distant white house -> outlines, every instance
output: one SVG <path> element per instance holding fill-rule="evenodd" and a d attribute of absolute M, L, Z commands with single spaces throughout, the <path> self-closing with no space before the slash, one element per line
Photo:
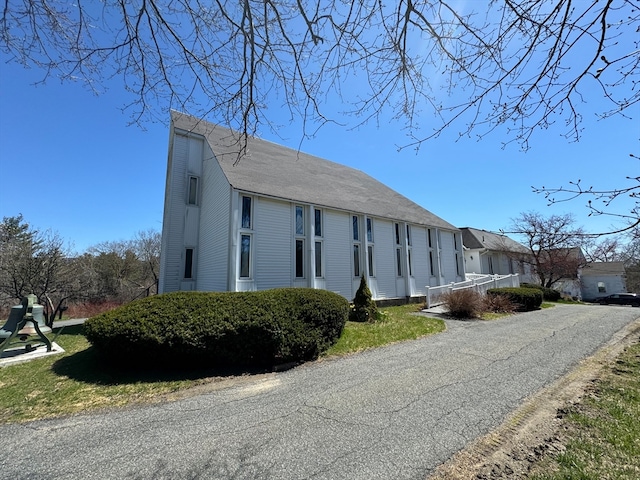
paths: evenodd
<path fill-rule="evenodd" d="M 535 283 L 539 281 L 537 277 L 532 271 L 531 264 L 521 260 L 526 257 L 531 255 L 530 251 L 523 245 L 504 235 L 498 234 L 484 230 L 467 227 L 461 228 L 464 248 L 465 272 L 480 274 L 501 275 L 518 274 L 521 283 Z"/>
<path fill-rule="evenodd" d="M 253 137 L 248 138 L 246 154 L 239 157 L 239 135 L 229 130 L 177 112 L 172 112 L 162 238 L 159 291 L 193 290 L 210 291 L 245 291 L 284 287 L 309 287 L 330 290 L 352 300 L 359 285 L 360 276 L 364 275 L 376 300 L 425 296 L 426 287 L 464 280 L 463 245 L 460 231 L 454 226 L 364 173 L 354 169 Z"/>
<path fill-rule="evenodd" d="M 592 300 L 612 294 L 626 292 L 626 271 L 623 262 L 590 262 L 583 267 L 580 272 L 581 293 L 584 300 Z"/>

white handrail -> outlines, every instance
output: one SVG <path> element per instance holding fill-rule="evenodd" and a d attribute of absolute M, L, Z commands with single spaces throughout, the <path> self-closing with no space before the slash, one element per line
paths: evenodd
<path fill-rule="evenodd" d="M 484 294 L 491 288 L 509 287 L 520 287 L 519 274 L 501 275 L 489 275 L 467 274 L 465 282 L 453 282 L 449 284 L 434 287 L 426 286 L 426 309 L 444 303 L 438 299 L 444 293 L 471 288 L 479 293 Z"/>

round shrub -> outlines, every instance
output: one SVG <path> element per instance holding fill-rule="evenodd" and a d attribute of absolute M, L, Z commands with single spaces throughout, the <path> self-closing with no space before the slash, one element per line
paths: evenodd
<path fill-rule="evenodd" d="M 483 308 L 482 295 L 470 288 L 467 288 L 444 293 L 439 297 L 442 302 L 449 315 L 455 318 L 462 319 L 470 319 L 480 317 Z"/>
<path fill-rule="evenodd" d="M 346 299 L 329 291 L 298 288 L 285 288 L 255 292 L 174 292 L 142 299 L 88 319 L 84 325 L 84 333 L 89 341 L 103 357 L 116 363 L 132 363 L 145 366 L 190 365 L 200 367 L 223 366 L 227 367 L 267 366 L 283 363 L 314 359 L 338 339 L 348 317 L 349 305 Z"/>
<path fill-rule="evenodd" d="M 542 292 L 543 296 L 543 300 L 552 301 L 556 301 L 560 300 L 561 296 L 561 292 L 554 289 L 535 284 L 523 283 L 520 287 L 529 288 L 533 288 L 538 289 Z"/>
<path fill-rule="evenodd" d="M 538 309 L 542 303 L 543 296 L 541 291 L 536 288 L 514 287 L 507 287 L 503 288 L 496 288 L 487 290 L 487 295 L 503 295 L 515 306 L 518 311 L 529 311 Z"/>

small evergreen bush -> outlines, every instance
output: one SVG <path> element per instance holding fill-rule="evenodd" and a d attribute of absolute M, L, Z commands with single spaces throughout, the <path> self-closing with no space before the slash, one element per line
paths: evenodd
<path fill-rule="evenodd" d="M 538 309 L 542 303 L 543 296 L 541 289 L 520 287 L 507 287 L 503 288 L 496 288 L 487 290 L 487 295 L 495 296 L 496 295 L 503 295 L 507 297 L 509 301 L 513 304 L 518 311 L 529 311 Z"/>
<path fill-rule="evenodd" d="M 477 318 L 483 311 L 483 305 L 482 296 L 477 292 L 470 288 L 466 288 L 445 293 L 440 296 L 440 299 L 450 315 L 455 318 Z"/>
<path fill-rule="evenodd" d="M 284 288 L 257 292 L 174 292 L 145 298 L 91 318 L 84 323 L 84 335 L 102 356 L 118 364 L 139 364 L 144 366 L 191 365 L 197 367 L 223 366 L 228 367 L 265 366 L 313 359 L 338 340 L 348 316 L 349 306 L 347 300 L 335 293 L 323 290 L 299 288 Z"/>
<path fill-rule="evenodd" d="M 372 298 L 371 292 L 367 285 L 364 275 L 362 275 L 359 287 L 353 300 L 353 307 L 350 316 L 350 320 L 356 322 L 373 322 L 377 320 L 379 316 L 378 310 L 375 302 Z"/>

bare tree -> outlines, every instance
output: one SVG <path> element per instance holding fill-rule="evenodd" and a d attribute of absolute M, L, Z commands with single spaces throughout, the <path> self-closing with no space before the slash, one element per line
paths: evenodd
<path fill-rule="evenodd" d="M 174 108 L 252 134 L 260 124 L 270 124 L 266 108 L 276 102 L 289 108 L 291 118 L 301 122 L 305 136 L 326 122 L 338 121 L 355 126 L 388 113 L 405 124 L 416 147 L 455 122 L 463 126 L 459 134 L 481 136 L 499 126 L 506 127 L 511 139 L 526 149 L 532 132 L 563 121 L 567 138 L 578 140 L 585 94 L 600 96 L 609 102 L 599 116 L 623 115 L 640 100 L 638 81 L 640 56 L 637 33 L 640 11 L 637 0 L 538 0 L 467 2 L 467 10 L 460 10 L 454 0 L 380 2 L 368 1 L 249 0 L 204 2 L 185 0 L 108 0 L 98 3 L 24 0 L 4 3 L 0 25 L 0 45 L 7 59 L 43 69 L 43 79 L 81 80 L 98 92 L 106 80 L 120 76 L 131 96 L 134 121 L 160 114 L 166 119 L 166 108 Z M 325 98 L 342 97 L 345 112 L 327 112 Z M 419 120 L 430 111 L 440 122 L 423 130 Z"/>
<path fill-rule="evenodd" d="M 591 262 L 607 262 L 622 261 L 623 256 L 622 251 L 624 245 L 621 239 L 616 237 L 607 237 L 599 241 L 592 237 L 585 240 L 582 247 L 587 260 Z"/>
<path fill-rule="evenodd" d="M 102 242 L 90 248 L 83 261 L 87 271 L 91 273 L 94 280 L 93 292 L 92 296 L 94 300 L 110 300 L 120 302 L 127 302 L 139 297 L 151 295 L 157 293 L 161 236 L 159 232 L 151 230 L 137 232 L 132 240 L 110 241 Z"/>
<path fill-rule="evenodd" d="M 24 220 L 21 214 L 15 217 L 5 217 L 0 225 L 0 292 L 10 298 L 19 301 L 28 294 L 34 293 L 43 305 L 47 324 L 51 326 L 56 315 L 60 313 L 64 307 L 65 302 L 77 296 L 82 290 L 73 271 L 73 264 L 68 258 L 68 250 L 58 234 L 49 230 L 44 232 L 33 229 Z"/>
<path fill-rule="evenodd" d="M 580 227 L 574 227 L 574 220 L 572 214 L 554 215 L 546 218 L 536 212 L 527 212 L 512 220 L 510 233 L 519 235 L 523 240 L 523 244 L 529 249 L 530 255 L 521 255 L 520 260 L 531 265 L 533 269 L 538 276 L 542 285 L 546 287 L 551 287 L 560 280 L 577 278 L 578 270 L 586 264 L 586 259 L 583 254 L 581 248 L 585 238 L 584 230 Z"/>
<path fill-rule="evenodd" d="M 161 233 L 152 229 L 137 232 L 133 240 L 133 246 L 139 260 L 142 264 L 142 278 L 144 282 L 142 286 L 145 296 L 156 294 L 158 290 L 159 273 L 160 265 Z"/>

